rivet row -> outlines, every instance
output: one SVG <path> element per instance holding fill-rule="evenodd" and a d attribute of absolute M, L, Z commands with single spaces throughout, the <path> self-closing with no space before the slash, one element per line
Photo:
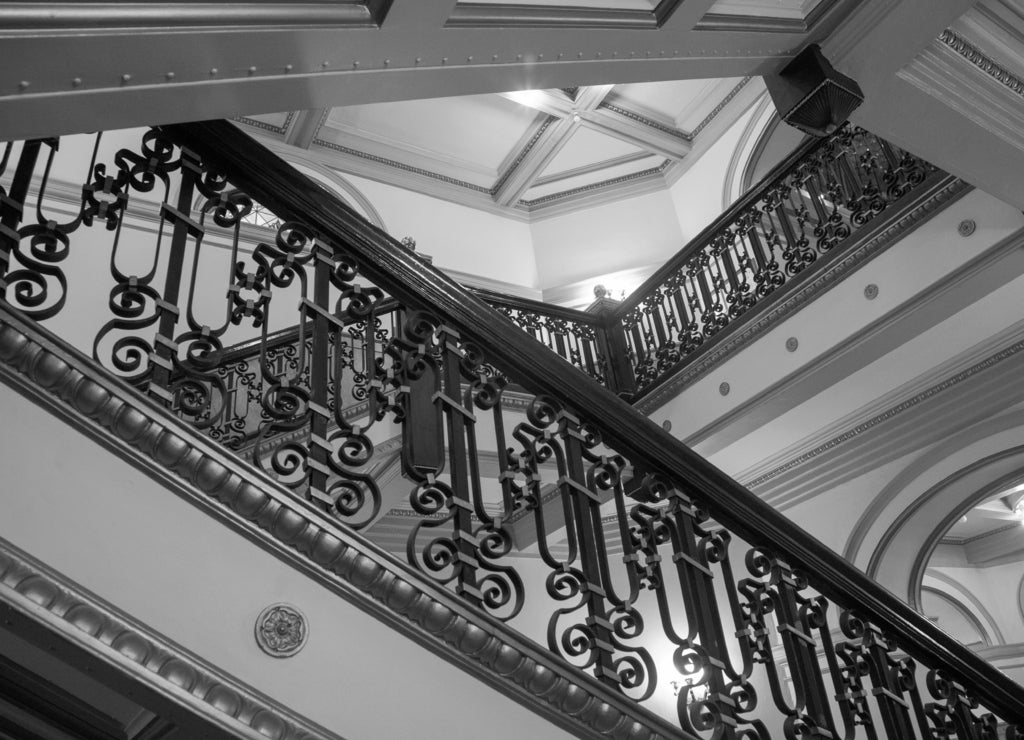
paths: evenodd
<path fill-rule="evenodd" d="M 677 49 L 669 53 L 663 50 L 634 51 L 624 52 L 615 51 L 607 52 L 600 51 L 594 52 L 591 58 L 596 61 L 611 59 L 647 59 L 673 57 L 679 57 L 682 53 Z M 504 63 L 542 63 L 549 57 L 559 61 L 573 56 L 577 60 L 584 60 L 588 55 L 582 51 L 578 51 L 573 55 L 562 51 L 550 56 L 544 53 L 516 53 L 513 60 Z M 744 54 L 757 56 L 782 55 L 792 53 L 787 50 L 741 50 Z M 702 49 L 685 52 L 689 57 L 697 57 L 709 55 L 718 55 L 719 50 L 706 50 Z M 355 70 L 372 69 L 374 65 L 367 66 L 363 60 L 353 60 L 350 68 Z M 119 76 L 120 85 L 128 85 L 133 79 L 132 73 L 124 73 Z M 179 77 L 175 71 L 166 71 L 163 78 L 168 82 L 176 81 Z M 84 83 L 82 77 L 76 77 L 70 80 L 71 88 L 81 88 Z M 394 69 L 394 62 L 390 57 L 381 61 L 380 68 Z M 285 74 L 293 73 L 297 67 L 290 63 L 278 68 Z M 421 55 L 413 59 L 413 66 L 431 65 Z M 21 92 L 27 90 L 31 85 L 30 80 L 22 80 L 16 85 Z M 489 63 L 496 64 L 503 63 L 502 58 L 500 54 L 490 54 Z M 256 76 L 258 68 L 255 64 L 244 69 L 247 76 Z M 465 58 L 465 64 L 471 65 L 480 63 L 475 55 L 470 55 Z M 319 66 L 321 70 L 327 70 L 332 67 L 332 60 L 323 60 Z M 211 67 L 208 73 L 211 78 L 220 75 L 219 67 Z M 435 66 L 445 66 L 449 64 L 450 58 L 444 55 Z"/>

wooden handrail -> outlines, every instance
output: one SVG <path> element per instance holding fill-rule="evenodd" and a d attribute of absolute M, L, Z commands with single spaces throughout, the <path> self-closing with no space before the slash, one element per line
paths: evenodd
<path fill-rule="evenodd" d="M 901 648 L 925 665 L 941 669 L 973 690 L 985 707 L 1009 722 L 1024 723 L 1024 689 L 951 637 L 825 545 L 596 382 L 584 377 L 552 352 L 538 351 L 535 341 L 469 291 L 401 247 L 399 243 L 237 128 L 222 120 L 160 127 L 170 139 L 198 154 L 209 165 L 228 175 L 234 184 L 283 217 L 304 222 L 329 241 L 343 245 L 361 259 L 361 270 L 405 304 L 427 306 L 437 317 L 483 347 L 491 362 L 532 391 L 550 394 L 586 414 L 613 446 L 655 472 L 681 483 L 706 504 L 716 520 L 752 544 L 767 547 L 784 560 L 808 574 L 815 589 L 834 602 L 857 611 L 897 640 Z"/>

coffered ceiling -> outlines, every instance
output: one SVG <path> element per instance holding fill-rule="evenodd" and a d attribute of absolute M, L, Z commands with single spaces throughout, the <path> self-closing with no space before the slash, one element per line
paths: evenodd
<path fill-rule="evenodd" d="M 665 187 L 742 114 L 763 85 L 746 77 L 738 78 L 602 85 L 360 105 L 242 117 L 236 120 L 254 133 L 303 150 L 324 166 L 510 216 L 526 218 L 540 214 L 552 214 L 607 198 Z"/>

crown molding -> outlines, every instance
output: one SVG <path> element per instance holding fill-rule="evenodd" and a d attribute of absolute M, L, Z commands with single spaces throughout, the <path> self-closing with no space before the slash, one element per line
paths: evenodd
<path fill-rule="evenodd" d="M 964 37 L 950 29 L 945 29 L 939 37 L 940 41 L 978 69 L 991 77 L 1018 95 L 1024 95 L 1024 80 L 997 63 Z"/>
<path fill-rule="evenodd" d="M 490 617 L 477 612 L 453 594 L 427 580 L 356 533 L 347 530 L 311 504 L 300 499 L 180 421 L 38 327 L 0 305 L 0 379 L 165 485 L 168 489 L 307 576 L 429 650 L 569 732 L 581 737 L 608 737 L 623 740 L 656 740 L 686 737 L 677 727 L 641 708 Z"/>
<path fill-rule="evenodd" d="M 897 72 L 897 77 L 938 101 L 1019 150 L 1024 151 L 1024 119 L 1020 116 L 1021 100 L 1024 84 L 1021 79 L 992 60 L 956 32 L 947 29 L 909 64 Z"/>
<path fill-rule="evenodd" d="M 52 651 L 56 642 L 68 643 L 82 657 L 87 673 L 113 670 L 123 682 L 156 694 L 229 736 L 262 740 L 272 736 L 285 740 L 341 740 L 340 736 L 300 715 L 218 669 L 26 553 L 0 537 L 0 611 L 8 628 L 18 634 L 37 634 L 42 627 Z"/>

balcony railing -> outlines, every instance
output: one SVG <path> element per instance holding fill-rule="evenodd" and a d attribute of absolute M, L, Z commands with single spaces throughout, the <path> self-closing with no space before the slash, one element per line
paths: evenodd
<path fill-rule="evenodd" d="M 571 666 L 677 723 L 680 737 L 1018 738 L 1024 718 L 1024 690 L 606 389 L 544 349 L 525 330 L 533 319 L 512 321 L 428 265 L 226 122 L 168 126 L 147 133 L 138 147 L 95 152 L 79 196 L 61 201 L 47 174 L 57 141 L 31 142 L 8 148 L 1 171 L 0 285 L 6 305 L 92 352 L 96 364 L 132 383 L 187 421 L 209 431 L 222 421 L 241 391 L 220 373 L 227 363 L 248 378 L 246 424 L 256 428 L 247 459 L 288 488 L 466 600 L 488 630 L 500 620 L 534 638 Z M 240 225 L 253 197 L 283 221 L 273 237 L 244 248 Z M 274 327 L 299 326 L 300 341 L 283 343 Z M 250 342 L 245 368 L 225 347 Z M 398 451 L 390 469 L 385 449 Z"/>
<path fill-rule="evenodd" d="M 528 333 L 595 380 L 625 397 L 638 399 L 720 344 L 722 340 L 803 286 L 858 245 L 881 223 L 914 207 L 937 183 L 952 178 L 923 160 L 859 128 L 846 127 L 826 139 L 808 141 L 776 167 L 759 184 L 712 223 L 627 298 L 594 314 L 486 291 L 474 291 Z M 255 212 L 263 225 L 280 223 L 274 215 L 257 203 L 245 219 L 252 221 Z"/>

